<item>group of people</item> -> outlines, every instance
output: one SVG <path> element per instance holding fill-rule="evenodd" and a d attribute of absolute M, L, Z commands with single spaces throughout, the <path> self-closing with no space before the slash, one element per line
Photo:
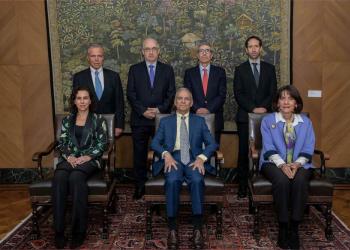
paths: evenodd
<path fill-rule="evenodd" d="M 168 248 L 175 250 L 178 246 L 177 217 L 179 204 L 179 196 L 184 180 L 188 185 L 192 203 L 193 243 L 195 248 L 202 249 L 204 242 L 202 231 L 203 221 L 203 205 L 205 189 L 204 178 L 205 174 L 215 174 L 215 168 L 210 165 L 210 159 L 220 142 L 220 134 L 224 126 L 223 111 L 227 90 L 226 72 L 223 68 L 212 64 L 213 51 L 209 43 L 200 43 L 197 48 L 198 65 L 185 71 L 183 87 L 176 90 L 173 67 L 159 61 L 160 47 L 154 38 L 146 38 L 142 45 L 143 61 L 131 66 L 129 70 L 126 94 L 132 109 L 130 122 L 133 144 L 133 160 L 135 183 L 134 199 L 139 200 L 144 196 L 147 177 L 147 153 L 151 139 L 151 147 L 160 158 L 153 164 L 152 171 L 154 175 L 163 174 L 165 178 L 166 210 L 168 219 Z M 248 169 L 248 113 L 262 113 L 275 112 L 265 116 L 262 123 L 263 148 L 260 159 L 260 170 L 272 183 L 279 224 L 278 245 L 282 248 L 299 248 L 298 225 L 301 221 L 308 191 L 308 180 L 311 175 L 311 157 L 314 146 L 314 135 L 311 121 L 305 116 L 300 114 L 303 107 L 302 99 L 296 88 L 290 84 L 277 90 L 277 80 L 274 66 L 261 60 L 262 40 L 256 36 L 250 36 L 245 43 L 245 49 L 249 60 L 236 67 L 234 78 L 234 95 L 238 105 L 236 118 L 239 140 L 239 148 L 237 178 L 239 184 L 238 198 L 247 197 Z M 72 233 L 71 248 L 79 247 L 85 241 L 87 225 L 87 179 L 99 170 L 101 156 L 107 145 L 107 125 L 100 114 L 109 113 L 115 114 L 115 136 L 120 136 L 124 128 L 124 104 L 123 91 L 120 78 L 116 72 L 103 68 L 104 50 L 100 44 L 91 44 L 87 51 L 87 57 L 90 67 L 74 75 L 72 92 L 70 100 L 71 112 L 62 122 L 62 130 L 58 145 L 61 155 L 54 174 L 52 199 L 54 207 L 55 246 L 62 249 L 66 243 L 64 231 L 64 213 L 68 194 L 72 195 Z M 215 135 L 211 134 L 203 118 L 197 115 L 215 113 Z M 154 119 L 158 113 L 170 113 L 173 105 L 176 109 L 174 114 L 162 119 L 156 132 Z M 288 208 L 292 207 L 291 220 L 288 215 Z"/>

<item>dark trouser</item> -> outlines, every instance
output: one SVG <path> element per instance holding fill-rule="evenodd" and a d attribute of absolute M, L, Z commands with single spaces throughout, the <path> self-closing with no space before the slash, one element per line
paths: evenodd
<path fill-rule="evenodd" d="M 88 208 L 88 193 L 87 180 L 98 168 L 93 160 L 73 168 L 66 160 L 57 165 L 53 179 L 52 202 L 53 202 L 54 226 L 55 232 L 60 233 L 64 232 L 64 220 L 67 197 L 69 193 L 72 198 L 72 234 L 81 233 L 85 233 L 87 228 Z"/>
<path fill-rule="evenodd" d="M 133 151 L 133 159 L 134 173 L 137 187 L 143 186 L 147 179 L 147 155 L 149 147 L 149 142 L 150 138 L 154 136 L 154 126 L 132 126 Z"/>
<path fill-rule="evenodd" d="M 278 216 L 279 222 L 284 223 L 288 223 L 288 212 L 289 206 L 291 209 L 291 219 L 295 221 L 301 221 L 303 217 L 304 212 L 306 203 L 308 198 L 309 186 L 309 181 L 311 177 L 312 173 L 312 169 L 299 168 L 294 178 L 290 180 L 283 172 L 283 171 L 274 164 L 270 163 L 266 163 L 262 168 L 262 172 L 264 176 L 272 182 L 272 186 L 273 196 L 275 206 Z"/>
<path fill-rule="evenodd" d="M 249 138 L 248 123 L 241 123 L 237 122 L 237 128 L 239 140 L 238 161 L 237 170 L 237 174 L 238 180 L 240 185 L 247 185 L 249 169 L 249 164 L 248 155 L 249 151 L 248 140 Z"/>
<path fill-rule="evenodd" d="M 187 183 L 191 197 L 192 211 L 192 215 L 202 215 L 203 213 L 204 189 L 205 188 L 204 181 L 204 175 L 200 174 L 198 170 L 193 170 L 193 168 L 188 166 L 181 163 L 180 158 L 180 150 L 173 153 L 174 158 L 178 163 L 177 170 L 173 169 L 169 172 L 165 173 L 165 187 L 166 199 L 167 217 L 176 217 L 178 212 L 181 188 L 184 181 Z"/>
<path fill-rule="evenodd" d="M 215 131 L 215 140 L 218 145 L 220 145 L 221 134 L 221 130 L 219 131 Z"/>

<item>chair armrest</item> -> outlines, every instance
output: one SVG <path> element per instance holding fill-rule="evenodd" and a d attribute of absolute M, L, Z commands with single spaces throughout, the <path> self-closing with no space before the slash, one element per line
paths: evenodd
<path fill-rule="evenodd" d="M 104 160 L 108 161 L 109 158 L 111 153 L 113 152 L 113 145 L 114 147 L 113 143 L 109 143 L 107 150 L 105 150 L 102 156 L 102 160 Z"/>
<path fill-rule="evenodd" d="M 147 157 L 147 161 L 150 162 L 152 162 L 154 157 L 154 151 L 150 150 L 151 151 L 148 151 Z"/>
<path fill-rule="evenodd" d="M 329 155 L 324 153 L 323 151 L 316 149 L 314 150 L 314 154 L 316 154 L 320 156 L 320 169 L 321 175 L 324 175 L 326 170 L 326 160 L 329 160 L 330 158 L 330 156 Z"/>
<path fill-rule="evenodd" d="M 49 155 L 55 148 L 57 144 L 57 141 L 56 141 L 54 142 L 53 142 L 47 147 L 45 151 L 43 151 L 35 152 L 32 157 L 32 161 L 37 162 L 37 168 L 39 175 L 41 179 L 45 179 L 44 178 L 42 171 L 42 157 L 45 156 Z"/>

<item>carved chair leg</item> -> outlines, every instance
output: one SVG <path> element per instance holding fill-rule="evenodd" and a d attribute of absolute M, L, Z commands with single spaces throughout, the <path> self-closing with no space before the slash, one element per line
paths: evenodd
<path fill-rule="evenodd" d="M 223 222 L 222 213 L 222 205 L 221 203 L 217 205 L 216 218 L 217 227 L 216 230 L 216 238 L 220 240 L 222 239 L 222 220 Z"/>
<path fill-rule="evenodd" d="M 31 238 L 32 240 L 36 240 L 40 238 L 40 232 L 38 222 L 38 207 L 37 203 L 32 203 L 32 227 Z"/>
<path fill-rule="evenodd" d="M 332 204 L 328 204 L 326 207 L 325 219 L 326 219 L 325 237 L 326 237 L 328 241 L 330 241 L 334 240 L 334 237 L 331 222 L 332 224 Z"/>
<path fill-rule="evenodd" d="M 249 195 L 249 214 L 254 214 L 254 210 L 252 197 L 250 193 Z"/>
<path fill-rule="evenodd" d="M 104 239 L 108 239 L 108 211 L 108 205 L 107 205 L 103 207 L 103 218 L 102 233 L 101 238 Z"/>
<path fill-rule="evenodd" d="M 109 210 L 111 214 L 116 214 L 117 212 L 117 205 L 118 195 L 114 192 L 112 196 L 111 201 L 109 206 Z"/>
<path fill-rule="evenodd" d="M 152 238 L 152 216 L 151 205 L 148 201 L 146 205 L 147 206 L 146 211 L 146 240 L 151 240 Z"/>
<path fill-rule="evenodd" d="M 254 205 L 254 224 L 253 235 L 257 243 L 258 241 L 259 243 L 260 238 L 259 227 L 259 208 L 257 204 L 255 207 Z"/>

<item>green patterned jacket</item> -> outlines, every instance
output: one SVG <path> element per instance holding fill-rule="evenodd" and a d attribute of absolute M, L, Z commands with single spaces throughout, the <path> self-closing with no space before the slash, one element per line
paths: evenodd
<path fill-rule="evenodd" d="M 96 166 L 101 167 L 100 160 L 103 153 L 106 149 L 108 145 L 107 134 L 107 124 L 105 120 L 101 115 L 93 113 L 89 113 L 84 127 L 82 136 L 80 144 L 78 142 L 75 135 L 76 114 L 71 114 L 64 118 L 62 121 L 61 135 L 60 136 L 57 147 L 60 152 L 59 163 L 66 159 L 71 155 L 77 157 L 85 155 L 92 157 L 92 160 L 98 165 Z"/>

